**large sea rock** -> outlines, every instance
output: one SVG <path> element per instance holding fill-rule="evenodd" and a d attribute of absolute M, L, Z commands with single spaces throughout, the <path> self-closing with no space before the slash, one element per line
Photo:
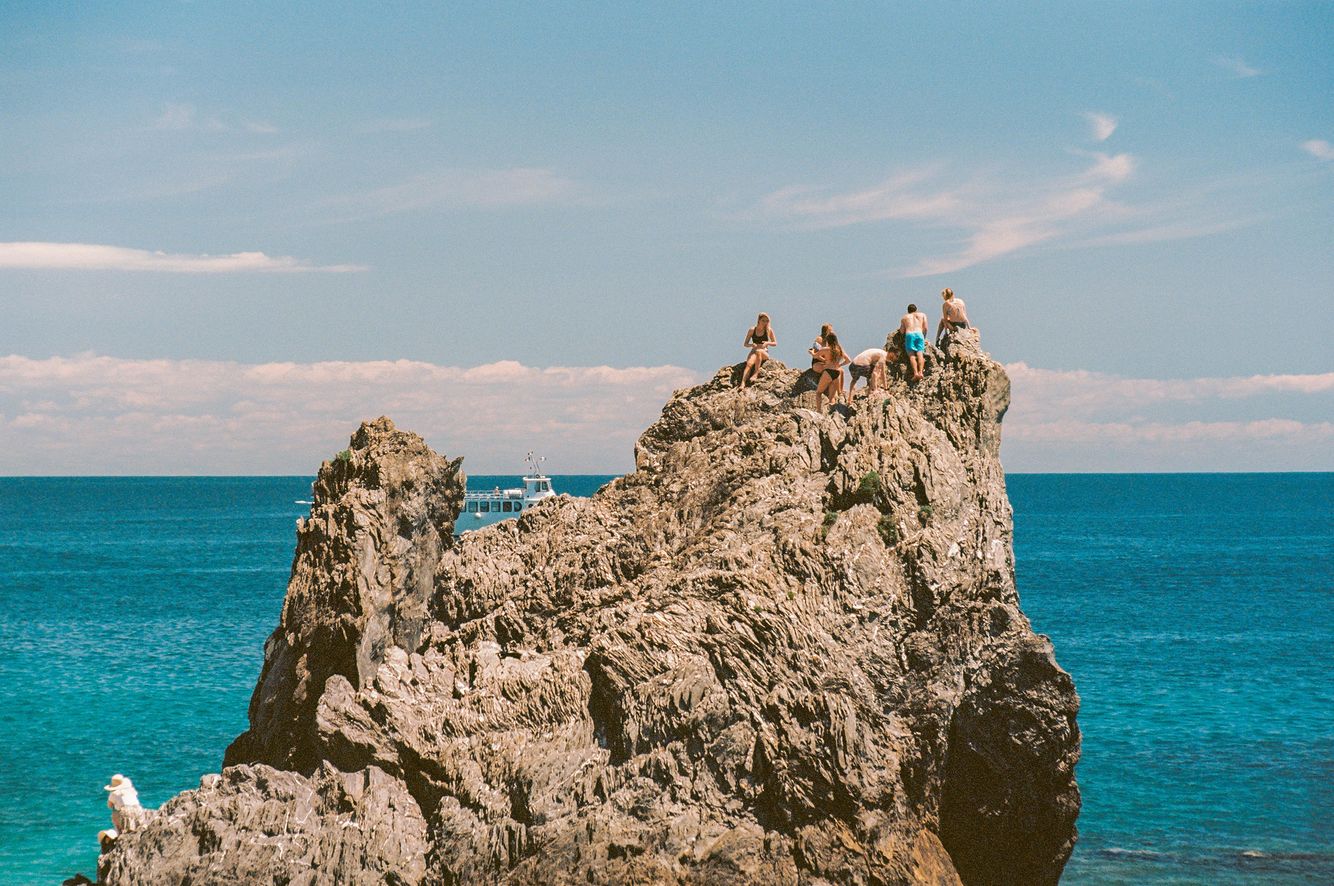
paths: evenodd
<path fill-rule="evenodd" d="M 465 481 L 459 466 L 384 418 L 362 425 L 345 454 L 321 466 L 310 516 L 302 521 L 282 620 L 269 640 L 246 731 L 227 749 L 223 771 L 168 802 L 145 829 L 123 836 L 100 860 L 102 884 L 279 883 L 1049 884 L 1057 881 L 1075 841 L 1078 698 L 1071 680 L 1020 610 L 1014 581 L 1011 514 L 998 453 L 1010 382 L 969 333 L 933 360 L 926 381 L 858 399 L 855 408 L 822 416 L 798 389 L 799 372 L 770 362 L 752 390 L 734 388 L 735 366 L 674 396 L 636 444 L 636 470 L 588 499 L 551 498 L 516 520 L 452 539 Z"/>

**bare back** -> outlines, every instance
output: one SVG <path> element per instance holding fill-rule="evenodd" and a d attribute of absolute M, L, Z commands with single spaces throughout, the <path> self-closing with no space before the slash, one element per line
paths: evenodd
<path fill-rule="evenodd" d="M 945 319 L 950 322 L 955 323 L 967 322 L 966 306 L 962 299 L 956 297 L 944 301 L 942 307 L 942 314 Z"/>
<path fill-rule="evenodd" d="M 925 335 L 929 328 L 929 321 L 926 315 L 919 311 L 918 312 L 906 314 L 901 318 L 900 331 L 906 334 L 914 332 L 918 332 Z"/>

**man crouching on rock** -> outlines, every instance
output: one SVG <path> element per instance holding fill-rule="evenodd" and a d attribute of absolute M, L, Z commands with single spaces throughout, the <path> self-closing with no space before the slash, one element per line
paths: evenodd
<path fill-rule="evenodd" d="M 849 388 L 849 398 L 859 379 L 865 379 L 868 392 L 886 388 L 887 384 L 885 372 L 885 364 L 890 354 L 884 349 L 880 348 L 871 348 L 863 351 L 853 358 L 849 366 L 850 381 Z"/>

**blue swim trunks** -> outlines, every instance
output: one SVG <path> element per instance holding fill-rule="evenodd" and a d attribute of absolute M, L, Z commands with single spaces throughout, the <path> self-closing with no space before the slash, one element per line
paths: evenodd
<path fill-rule="evenodd" d="M 926 343 L 925 338 L 923 333 L 914 331 L 906 333 L 904 339 L 904 345 L 907 352 L 912 353 L 922 353 L 925 349 Z"/>

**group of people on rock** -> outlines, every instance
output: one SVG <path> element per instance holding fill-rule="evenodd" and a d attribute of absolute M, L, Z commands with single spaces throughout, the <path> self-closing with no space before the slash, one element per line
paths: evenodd
<path fill-rule="evenodd" d="M 914 304 L 909 304 L 897 330 L 891 337 L 895 350 L 871 347 L 849 358 L 831 324 L 824 324 L 808 350 L 811 360 L 811 372 L 816 374 L 817 409 L 822 409 L 825 398 L 833 405 L 846 399 L 849 404 L 858 379 L 865 379 L 868 392 L 887 387 L 886 366 L 889 361 L 903 360 L 909 369 L 909 383 L 915 383 L 924 377 L 926 344 L 930 326 L 929 318 Z M 754 326 L 747 330 L 742 345 L 750 350 L 741 374 L 740 387 L 745 388 L 757 375 L 761 366 L 769 359 L 768 350 L 778 343 L 768 314 L 761 312 Z M 940 346 L 943 338 L 970 325 L 963 300 L 956 297 L 950 288 L 942 289 L 942 314 L 936 329 L 935 344 Z M 844 367 L 851 378 L 845 392 L 844 386 Z"/>

